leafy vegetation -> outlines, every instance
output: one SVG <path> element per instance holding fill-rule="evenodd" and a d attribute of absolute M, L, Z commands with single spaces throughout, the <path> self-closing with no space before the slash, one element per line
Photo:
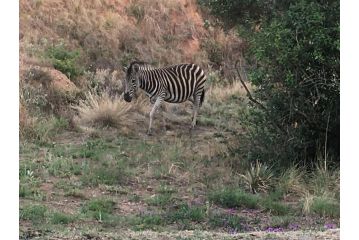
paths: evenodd
<path fill-rule="evenodd" d="M 205 5 L 209 6 L 213 13 L 221 17 L 225 20 L 241 26 L 250 25 L 249 31 L 258 27 L 258 31 L 253 31 L 248 36 L 249 47 L 246 55 L 249 63 L 253 66 L 249 73 L 249 79 L 255 87 L 254 96 L 260 101 L 261 107 L 250 110 L 245 120 L 248 125 L 246 136 L 249 144 L 242 144 L 243 149 L 250 161 L 260 160 L 271 164 L 275 164 L 280 168 L 285 168 L 294 163 L 303 163 L 312 168 L 318 157 L 318 153 L 322 153 L 327 157 L 330 153 L 334 162 L 339 162 L 339 23 L 339 1 L 322 1 L 316 2 L 303 0 L 299 1 L 215 1 L 200 1 Z"/>
<path fill-rule="evenodd" d="M 59 70 L 60 71 L 65 74 L 68 78 L 72 79 L 75 78 L 83 73 L 83 70 L 81 70 L 79 64 L 77 63 L 79 56 L 79 51 L 70 51 L 65 48 L 64 44 L 59 44 L 49 48 L 47 53 L 50 58 L 51 59 L 55 69 Z"/>
<path fill-rule="evenodd" d="M 64 238 L 68 239 L 141 238 L 144 230 L 155 239 L 197 239 L 238 239 L 237 233 L 254 231 L 321 230 L 328 225 L 339 227 L 340 178 L 338 164 L 337 138 L 339 119 L 338 95 L 339 77 L 338 3 L 331 1 L 232 1 L 198 0 L 206 8 L 199 8 L 195 1 L 135 0 L 126 5 L 123 1 L 58 2 L 44 0 L 33 2 L 20 1 L 20 165 L 19 171 L 20 223 L 20 238 Z M 162 114 L 155 115 L 154 136 L 146 136 L 148 116 L 152 106 L 141 92 L 130 105 L 122 100 L 124 74 L 120 68 L 135 59 L 144 60 L 158 67 L 183 62 L 194 62 L 202 66 L 207 74 L 206 97 L 199 114 L 198 127 L 189 131 L 192 103 L 174 104 L 163 104 Z M 243 77 L 253 98 L 249 99 L 238 76 Z M 276 233 L 269 233 L 267 238 L 277 238 Z M 237 60 L 241 60 L 238 68 L 239 76 L 235 68 Z M 214 16 L 208 15 L 207 6 Z M 67 75 L 68 79 L 53 68 Z M 222 22 L 215 17 L 220 15 Z"/>

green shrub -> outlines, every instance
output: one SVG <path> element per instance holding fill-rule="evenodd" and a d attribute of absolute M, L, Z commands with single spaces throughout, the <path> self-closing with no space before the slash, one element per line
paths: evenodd
<path fill-rule="evenodd" d="M 254 104 L 255 108 L 249 108 L 248 114 L 241 117 L 241 121 L 246 127 L 246 131 L 241 136 L 241 144 L 238 150 L 242 155 L 242 159 L 248 159 L 250 163 L 258 160 L 280 168 L 286 168 L 295 163 L 304 163 L 309 167 L 313 167 L 318 158 L 318 152 L 325 152 L 332 156 L 332 161 L 339 163 L 340 106 L 339 101 L 340 69 L 339 8 L 339 1 L 312 1 L 308 0 L 294 1 L 252 1 L 248 0 L 232 1 L 200 0 L 200 2 L 209 7 L 213 13 L 219 16 L 231 26 L 237 24 L 248 32 L 246 41 L 249 47 L 245 53 L 247 64 L 251 66 L 249 73 L 249 78 L 254 90 L 253 97 L 261 104 Z"/>
<path fill-rule="evenodd" d="M 221 45 L 217 42 L 213 40 L 207 40 L 203 45 L 203 46 L 206 51 L 208 55 L 208 59 L 214 64 L 219 65 L 222 63 L 224 57 L 223 56 L 223 51 Z"/>
<path fill-rule="evenodd" d="M 55 69 L 59 70 L 60 71 L 66 75 L 67 77 L 71 79 L 75 78 L 80 75 L 83 74 L 83 70 L 80 67 L 77 62 L 79 57 L 79 51 L 71 51 L 67 50 L 63 44 L 59 44 L 52 47 L 51 47 L 47 50 L 47 54 L 50 58 L 51 59 Z"/>
<path fill-rule="evenodd" d="M 251 164 L 249 168 L 245 173 L 246 174 L 240 174 L 241 177 L 245 182 L 248 187 L 248 188 L 252 193 L 263 192 L 267 192 L 269 189 L 273 184 L 273 173 L 271 169 L 267 166 L 257 161 L 255 165 Z"/>

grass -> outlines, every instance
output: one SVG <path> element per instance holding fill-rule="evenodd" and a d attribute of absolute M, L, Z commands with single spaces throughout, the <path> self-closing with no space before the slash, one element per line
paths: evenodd
<path fill-rule="evenodd" d="M 170 193 L 161 193 L 163 194 L 158 194 L 154 196 L 152 196 L 146 200 L 146 203 L 151 206 L 159 206 L 163 207 L 171 203 L 172 201 L 172 194 Z"/>
<path fill-rule="evenodd" d="M 163 215 L 153 214 L 147 214 L 143 215 L 138 215 L 133 217 L 129 219 L 128 220 L 130 224 L 135 231 L 141 231 L 149 229 L 152 230 L 160 230 L 162 226 L 166 225 L 166 221 Z"/>
<path fill-rule="evenodd" d="M 126 5 L 124 1 L 61 2 L 42 0 L 35 3 L 20 1 L 20 133 L 21 137 L 20 156 L 20 229 L 28 233 L 41 232 L 39 238 L 76 238 L 65 234 L 79 234 L 78 238 L 101 238 L 111 232 L 121 233 L 131 229 L 136 230 L 173 231 L 180 229 L 208 230 L 212 232 L 233 231 L 247 231 L 247 224 L 257 227 L 264 223 L 257 219 L 270 217 L 272 225 L 286 226 L 292 214 L 299 218 L 300 214 L 285 206 L 286 198 L 309 192 L 314 196 L 309 203 L 309 217 L 319 218 L 323 216 L 338 219 L 340 211 L 328 212 L 329 208 L 337 209 L 339 186 L 337 181 L 340 177 L 335 172 L 319 170 L 309 179 L 301 169 L 288 171 L 279 181 L 262 172 L 247 180 L 248 190 L 259 194 L 248 193 L 241 189 L 231 189 L 227 186 L 238 186 L 238 174 L 246 175 L 246 161 L 235 154 L 236 148 L 241 142 L 238 134 L 247 130 L 238 120 L 240 115 L 252 108 L 240 83 L 236 81 L 229 83 L 232 77 L 228 70 L 239 52 L 233 48 L 241 49 L 239 39 L 234 32 L 225 33 L 215 24 L 205 33 L 202 22 L 207 16 L 198 11 L 194 2 L 156 0 L 152 1 L 142 0 L 131 1 Z M 151 138 L 145 135 L 148 124 L 148 114 L 151 108 L 149 100 L 141 94 L 130 105 L 121 98 L 124 73 L 118 70 L 122 65 L 127 65 L 136 58 L 161 66 L 190 61 L 206 67 L 210 60 L 223 67 L 219 70 L 211 69 L 207 70 L 206 98 L 199 114 L 198 128 L 190 134 L 187 130 L 190 124 L 190 104 L 178 105 L 168 115 L 168 125 L 172 128 L 162 132 L 157 118 L 154 122 L 155 135 Z M 60 95 L 40 86 L 54 80 L 42 69 L 29 79 L 28 75 L 32 66 L 53 69 L 51 64 L 71 78 L 79 90 L 80 94 Z M 199 231 L 195 231 L 191 239 L 209 239 Z M 223 214 L 224 208 L 237 208 L 236 214 Z M 324 200 L 319 197 L 329 192 L 335 192 Z M 247 208 L 254 209 L 255 220 Z M 278 186 L 274 194 L 271 185 Z M 51 187 L 50 193 L 42 189 Z M 187 236 L 177 236 L 183 240 Z M 206 48 L 201 46 L 206 41 Z"/>
<path fill-rule="evenodd" d="M 80 178 L 82 185 L 87 186 L 97 186 L 100 184 L 111 185 L 122 184 L 126 182 L 130 174 L 127 170 L 127 165 L 123 160 L 109 161 L 111 160 L 106 160 L 98 164 L 94 164 L 90 163 L 88 167 L 84 170 L 84 174 Z"/>
<path fill-rule="evenodd" d="M 263 192 L 267 192 L 269 188 L 273 185 L 273 169 L 272 171 L 270 167 L 257 161 L 256 164 L 250 164 L 250 165 L 249 169 L 244 173 L 246 174 L 240 174 L 240 176 L 244 181 L 248 188 L 252 193 Z"/>
<path fill-rule="evenodd" d="M 81 124 L 87 124 L 95 126 L 106 127 L 119 127 L 122 125 L 126 125 L 130 124 L 128 117 L 128 113 L 132 108 L 134 106 L 118 99 L 113 99 L 106 93 L 100 96 L 90 93 L 86 93 L 86 100 L 80 102 L 79 106 L 73 106 L 73 108 L 79 112 L 79 116 L 78 121 Z"/>
<path fill-rule="evenodd" d="M 179 206 L 179 207 L 176 211 L 169 213 L 169 215 L 168 217 L 170 222 L 180 222 L 188 220 L 191 221 L 196 222 L 200 222 L 204 220 L 206 215 L 205 212 L 206 212 L 204 207 L 194 206 L 188 206 L 187 204 L 183 204 Z"/>
<path fill-rule="evenodd" d="M 93 199 L 86 202 L 84 204 L 81 210 L 81 212 L 101 222 L 104 219 L 108 219 L 110 214 L 112 214 L 113 211 L 115 206 L 115 202 L 109 199 L 101 198 L 97 198 L 99 199 Z"/>
<path fill-rule="evenodd" d="M 270 221 L 269 225 L 271 226 L 269 227 L 280 227 L 284 228 L 288 227 L 288 226 L 292 221 L 293 223 L 294 217 L 289 215 L 285 215 L 283 216 L 273 216 Z"/>
<path fill-rule="evenodd" d="M 229 229 L 237 231 L 242 231 L 245 229 L 244 227 L 247 223 L 246 219 L 243 217 L 236 215 L 230 214 L 216 213 L 218 214 L 214 214 L 209 217 L 209 224 L 214 228 L 219 228 L 217 227 Z"/>
<path fill-rule="evenodd" d="M 66 214 L 59 212 L 54 212 L 51 216 L 50 220 L 52 224 L 66 224 L 64 225 L 71 223 L 75 221 L 75 217 L 71 215 Z"/>
<path fill-rule="evenodd" d="M 73 175 L 80 175 L 81 173 L 81 168 L 80 164 L 75 162 L 72 158 L 60 157 L 56 157 L 50 153 L 46 155 L 46 160 L 48 163 L 47 170 L 51 176 L 64 177 L 69 177 Z"/>
<path fill-rule="evenodd" d="M 340 207 L 339 203 L 335 200 L 327 197 L 326 196 L 323 196 L 319 197 L 315 197 L 312 202 L 310 208 L 309 206 L 309 210 L 310 213 L 318 214 L 319 216 L 328 217 L 334 217 L 336 218 L 340 216 Z"/>
<path fill-rule="evenodd" d="M 259 197 L 255 195 L 248 193 L 245 192 L 239 189 L 230 189 L 226 188 L 228 189 L 219 190 L 211 192 L 208 197 L 210 201 L 223 207 L 229 208 L 244 207 L 252 209 L 255 209 L 259 207 Z"/>
<path fill-rule="evenodd" d="M 305 172 L 304 169 L 302 169 L 296 166 L 294 166 L 285 170 L 280 176 L 278 182 L 278 189 L 279 189 L 285 194 L 295 194 L 299 196 L 305 193 L 306 189 L 304 181 L 304 176 Z"/>
<path fill-rule="evenodd" d="M 32 222 L 34 224 L 39 224 L 45 222 L 46 218 L 47 208 L 46 206 L 37 204 L 38 205 L 29 205 L 25 206 L 22 208 L 20 208 L 20 220 L 28 220 Z"/>
<path fill-rule="evenodd" d="M 265 198 L 261 201 L 261 206 L 267 211 L 274 215 L 281 215 L 281 216 L 289 214 L 292 211 L 290 207 L 284 204 L 269 197 Z"/>

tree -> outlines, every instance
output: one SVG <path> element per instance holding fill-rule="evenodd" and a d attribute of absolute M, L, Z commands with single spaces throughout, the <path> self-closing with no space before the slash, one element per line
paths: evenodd
<path fill-rule="evenodd" d="M 220 1 L 210 0 L 207 5 L 213 8 L 213 13 L 225 19 L 232 19 L 237 25 L 242 26 L 244 22 L 235 17 L 238 11 L 242 11 L 239 17 L 247 16 L 247 22 L 254 24 L 260 23 L 260 31 L 252 31 L 248 36 L 249 47 L 245 57 L 254 66 L 249 75 L 249 79 L 256 88 L 253 96 L 264 105 L 266 110 L 260 108 L 252 109 L 247 119 L 251 126 L 247 134 L 252 147 L 247 150 L 249 158 L 265 160 L 278 163 L 282 166 L 304 161 L 314 163 L 320 154 L 327 157 L 329 152 L 333 159 L 339 162 L 339 138 L 340 124 L 339 86 L 340 80 L 339 57 L 340 53 L 339 34 L 339 1 L 311 1 L 307 0 L 295 1 L 248 1 L 240 0 L 234 1 L 224 0 Z M 254 9 L 257 11 L 245 13 Z"/>

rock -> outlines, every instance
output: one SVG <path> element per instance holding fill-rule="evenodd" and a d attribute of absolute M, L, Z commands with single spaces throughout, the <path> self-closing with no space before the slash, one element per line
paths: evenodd
<path fill-rule="evenodd" d="M 59 71 L 55 69 L 48 69 L 47 71 L 51 78 L 51 86 L 52 86 L 54 90 L 69 92 L 79 91 L 78 90 L 78 88 L 76 86 L 66 75 Z"/>

